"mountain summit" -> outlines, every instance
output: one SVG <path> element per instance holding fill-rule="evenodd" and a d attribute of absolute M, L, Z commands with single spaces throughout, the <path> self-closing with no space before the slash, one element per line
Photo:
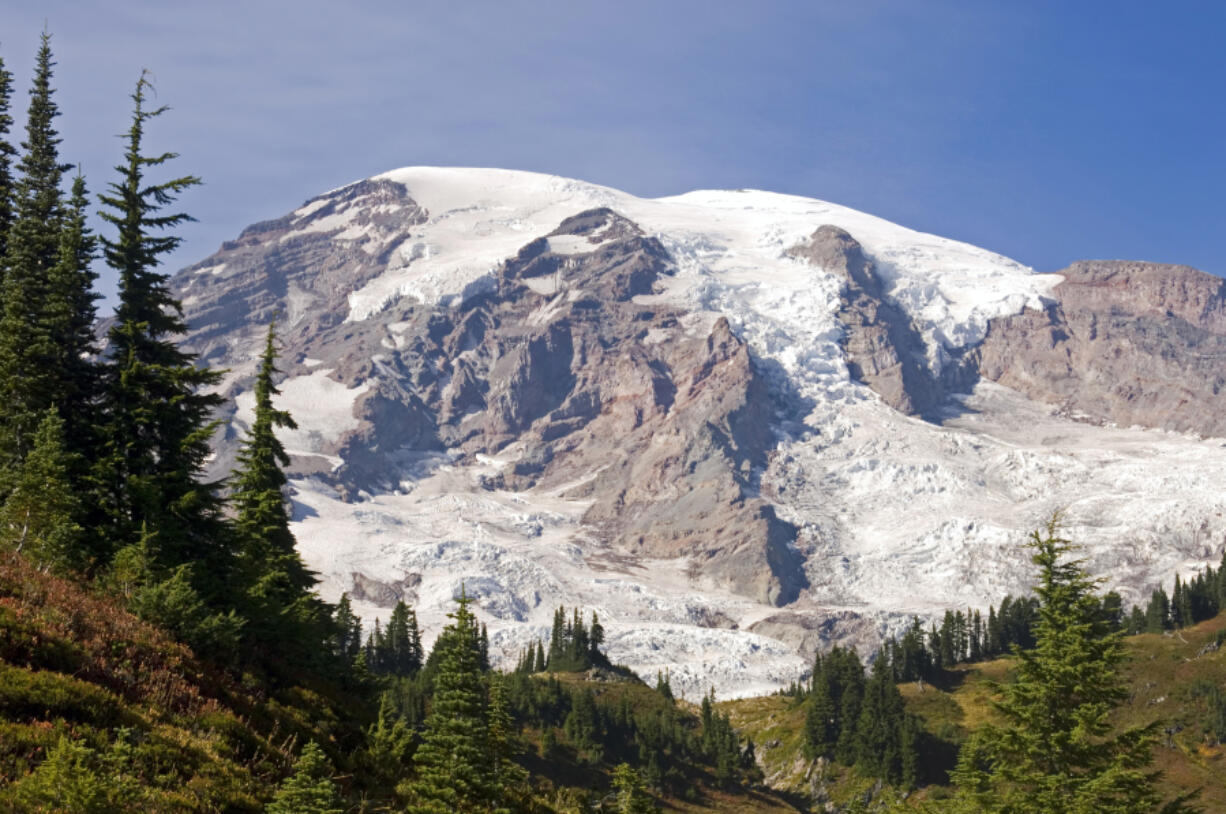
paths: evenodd
<path fill-rule="evenodd" d="M 369 621 L 402 598 L 415 605 L 427 631 L 436 633 L 462 583 L 489 629 L 494 653 L 517 654 L 528 630 L 543 634 L 560 603 L 599 611 L 610 657 L 646 673 L 669 668 L 673 687 L 696 698 L 712 683 L 726 695 L 765 691 L 798 677 L 814 649 L 836 641 L 870 647 L 911 618 L 993 602 L 1024 589 L 1030 567 L 1019 541 L 1055 509 L 1064 509 L 1070 536 L 1085 542 L 1091 570 L 1107 574 L 1127 602 L 1140 600 L 1158 580 L 1219 558 L 1226 525 L 1218 483 L 1226 481 L 1226 292 L 1220 279 L 1189 268 L 1125 262 L 1080 262 L 1057 274 L 1040 274 L 999 255 L 817 200 L 755 191 L 702 191 L 652 200 L 565 178 L 501 170 L 415 167 L 397 170 L 323 194 L 283 217 L 255 225 L 173 280 L 191 328 L 187 346 L 227 374 L 221 389 L 236 405 L 214 463 L 227 472 L 254 403 L 250 389 L 267 323 L 277 316 L 284 341 L 280 403 L 300 425 L 283 437 L 293 459 L 295 534 L 328 599 L 347 591 Z"/>

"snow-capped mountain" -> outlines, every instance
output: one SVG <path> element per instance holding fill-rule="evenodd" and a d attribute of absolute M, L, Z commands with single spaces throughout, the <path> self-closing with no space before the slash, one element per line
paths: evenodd
<path fill-rule="evenodd" d="M 510 657 L 548 626 L 559 603 L 599 611 L 612 657 L 647 675 L 668 668 L 674 686 L 695 697 L 712 684 L 724 696 L 769 690 L 800 676 L 814 649 L 841 640 L 869 648 L 914 615 L 987 604 L 1026 589 L 1030 565 L 1020 542 L 1057 508 L 1095 570 L 1135 602 L 1157 581 L 1220 558 L 1226 526 L 1218 484 L 1226 481 L 1226 300 L 1221 279 L 1187 268 L 1132 263 L 1081 263 L 1058 274 L 1039 274 L 1005 257 L 821 201 L 756 191 L 704 191 L 654 200 L 564 178 L 500 170 L 407 167 L 326 193 L 280 219 L 258 224 L 173 279 L 191 326 L 189 346 L 229 373 L 222 387 L 235 406 L 216 464 L 224 472 L 251 411 L 250 383 L 264 328 L 276 314 L 284 346 L 280 403 L 300 425 L 283 437 L 294 458 L 295 533 L 329 600 L 347 590 L 368 622 L 402 598 L 415 605 L 429 637 L 436 633 L 462 584 L 476 600 L 496 651 Z"/>

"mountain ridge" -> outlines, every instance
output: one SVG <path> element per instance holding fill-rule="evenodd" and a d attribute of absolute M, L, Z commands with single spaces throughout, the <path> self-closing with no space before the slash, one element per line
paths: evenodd
<path fill-rule="evenodd" d="M 696 698 L 711 680 L 726 695 L 779 687 L 803 670 L 812 649 L 840 641 L 870 648 L 914 613 L 985 604 L 1024 585 L 1025 559 L 1010 544 L 1059 505 L 1130 600 L 1175 569 L 1213 561 L 1226 529 L 1222 503 L 1202 485 L 1226 470 L 1221 444 L 1161 431 L 1094 426 L 1114 418 L 1175 416 L 1183 432 L 1214 411 L 1213 379 L 1194 351 L 1215 332 L 1165 328 L 1152 348 L 1139 347 L 1098 386 L 1080 370 L 1106 352 L 1077 331 L 1053 345 L 1051 316 L 1074 275 L 1038 275 L 1009 259 L 816 200 L 758 192 L 704 191 L 650 201 L 570 179 L 500 170 L 405 168 L 331 191 L 280 218 L 258 224 L 173 279 L 192 327 L 187 342 L 206 362 L 231 369 L 221 390 L 238 402 L 214 465 L 225 473 L 250 406 L 253 340 L 279 312 L 284 340 L 282 398 L 302 429 L 286 435 L 295 474 L 295 530 L 308 563 L 324 576 L 324 595 L 400 596 L 415 603 L 429 632 L 463 581 L 489 625 L 494 650 L 514 654 L 523 644 L 501 619 L 545 623 L 558 603 L 596 607 L 608 622 L 612 657 L 645 673 L 673 668 L 675 686 Z M 1154 352 L 1208 383 L 1183 413 L 1140 408 L 1161 377 L 1144 378 Z M 1203 280 L 1193 274 L 1165 294 L 1180 314 L 1213 305 Z M 1137 306 L 1116 337 L 1154 336 L 1161 318 Z M 1139 376 L 1134 406 L 1117 391 L 1126 370 Z M 1113 306 L 1063 295 L 1076 315 Z M 1190 455 L 1203 475 L 1169 470 Z M 1051 405 L 1058 383 L 1082 395 Z M 1113 275 L 1155 275 L 1146 263 Z M 1085 412 L 1096 405 L 1118 405 L 1118 412 Z"/>

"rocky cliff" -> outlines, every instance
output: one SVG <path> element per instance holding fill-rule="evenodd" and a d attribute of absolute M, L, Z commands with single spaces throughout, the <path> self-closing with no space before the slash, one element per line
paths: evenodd
<path fill-rule="evenodd" d="M 697 696 L 712 682 L 724 693 L 759 692 L 796 677 L 817 649 L 838 641 L 868 649 L 911 617 L 990 602 L 1025 589 L 1029 565 L 1017 542 L 1056 508 L 1065 508 L 1071 531 L 1129 601 L 1144 596 L 1155 579 L 1220 557 L 1226 508 L 1213 485 L 1226 477 L 1226 448 L 1166 429 L 1221 436 L 1222 282 L 1190 269 L 1119 263 L 1077 264 L 1059 275 L 1037 275 L 1006 258 L 819 201 L 753 192 L 701 192 L 654 201 L 567 179 L 506 171 L 409 168 L 327 192 L 281 218 L 253 226 L 172 281 L 191 326 L 188 343 L 208 363 L 228 370 L 222 389 L 230 400 L 213 467 L 224 475 L 251 414 L 250 384 L 263 330 L 275 316 L 282 343 L 280 398 L 300 426 L 283 437 L 292 458 L 295 534 L 328 599 L 348 591 L 368 621 L 402 597 L 416 606 L 428 636 L 441 625 L 460 586 L 473 597 L 497 652 L 512 654 L 565 603 L 599 610 L 613 657 L 646 672 L 671 669 L 674 687 Z"/>

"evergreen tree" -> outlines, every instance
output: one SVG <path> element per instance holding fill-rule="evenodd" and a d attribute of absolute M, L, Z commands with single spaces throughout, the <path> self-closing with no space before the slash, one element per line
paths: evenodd
<path fill-rule="evenodd" d="M 897 785 L 902 779 L 902 753 L 901 732 L 905 715 L 903 700 L 885 664 L 879 660 L 874 662 L 872 676 L 866 685 L 859 716 L 855 723 L 855 764 L 864 773 Z"/>
<path fill-rule="evenodd" d="M 422 666 L 422 646 L 415 612 L 406 605 L 403 601 L 399 600 L 393 610 L 383 634 L 384 654 L 380 657 L 382 671 L 396 675 L 409 676 L 418 672 Z"/>
<path fill-rule="evenodd" d="M 384 692 L 380 699 L 380 706 L 376 722 L 367 729 L 365 748 L 360 760 L 381 782 L 392 787 L 403 775 L 408 761 L 412 754 L 413 734 L 402 716 L 397 713 L 390 692 Z"/>
<path fill-rule="evenodd" d="M 621 763 L 614 769 L 612 781 L 613 789 L 616 796 L 616 814 L 649 814 L 655 809 L 637 772 L 629 764 Z"/>
<path fill-rule="evenodd" d="M 1052 518 L 1043 534 L 1034 531 L 1029 543 L 1038 572 L 1039 617 L 1034 629 L 1035 648 L 1019 651 L 1016 681 L 995 687 L 1001 699 L 995 704 L 1003 723 L 984 725 L 964 747 L 954 776 L 962 804 L 981 812 L 1048 812 L 1052 814 L 1131 814 L 1157 811 L 1160 799 L 1154 787 L 1156 773 L 1146 772 L 1153 740 L 1153 728 L 1134 728 L 1112 735 L 1108 714 L 1128 697 L 1120 669 L 1127 655 L 1120 633 L 1109 632 L 1093 590 L 1098 583 L 1085 573 L 1082 560 L 1070 559 L 1073 544 L 1058 536 L 1057 518 Z"/>
<path fill-rule="evenodd" d="M 1170 602 L 1164 589 L 1160 586 L 1153 591 L 1146 612 L 1146 633 L 1161 633 L 1170 626 Z"/>
<path fill-rule="evenodd" d="M 4 261 L 6 255 L 7 237 L 14 217 L 14 183 L 12 171 L 12 161 L 16 151 L 9 140 L 13 119 L 10 113 L 12 86 L 12 73 L 6 70 L 2 56 L 0 58 L 0 287 L 2 289 Z"/>
<path fill-rule="evenodd" d="M 303 653 L 313 654 L 324 638 L 327 614 L 312 590 L 317 581 L 314 573 L 307 569 L 297 551 L 284 494 L 288 481 L 282 469 L 290 460 L 275 432 L 277 427 L 297 428 L 289 414 L 273 406 L 276 351 L 275 324 L 270 324 L 254 387 L 254 417 L 246 439 L 237 457 L 239 465 L 233 475 L 234 530 L 237 542 L 238 565 L 245 587 L 249 637 L 259 650 L 283 656 L 286 645 L 297 646 Z"/>
<path fill-rule="evenodd" d="M 82 545 L 85 533 L 75 519 L 81 514 L 79 499 L 69 480 L 71 461 L 63 445 L 63 423 L 55 409 L 47 409 L 35 433 L 32 450 L 26 458 L 7 498 L 0 509 L 0 543 L 24 554 L 40 568 L 62 572 L 80 568 L 85 564 Z"/>
<path fill-rule="evenodd" d="M 79 173 L 73 180 L 71 195 L 63 214 L 56 264 L 51 269 L 48 297 L 44 311 L 54 357 L 51 362 L 58 377 L 53 394 L 53 400 L 65 422 L 65 439 L 68 449 L 86 462 L 94 457 L 96 442 L 93 412 L 99 395 L 99 369 L 93 359 L 98 351 L 95 335 L 97 291 L 93 288 L 98 275 L 90 268 L 96 254 L 97 239 L 87 225 L 88 193 L 84 179 Z M 83 470 L 74 474 L 74 483 L 84 485 L 88 474 Z"/>
<path fill-rule="evenodd" d="M 265 810 L 269 814 L 343 814 L 344 809 L 335 785 L 331 779 L 331 771 L 328 761 L 321 748 L 315 742 L 309 742 L 295 763 L 294 772 L 278 789 L 272 801 Z"/>
<path fill-rule="evenodd" d="M 146 125 L 167 108 L 146 109 L 145 102 L 151 84 L 142 74 L 132 95 L 134 108 L 118 179 L 108 185 L 108 194 L 100 196 L 103 219 L 117 229 L 116 237 L 102 239 L 106 261 L 119 275 L 119 302 L 109 335 L 109 359 L 103 371 L 103 423 L 97 474 L 102 517 L 98 524 L 114 546 L 135 541 L 143 525 L 154 535 L 153 550 L 158 564 L 171 568 L 186 562 L 201 562 L 200 578 L 210 582 L 207 593 L 216 596 L 232 572 L 230 551 L 226 548 L 215 485 L 200 482 L 215 424 L 212 414 L 222 399 L 201 390 L 219 381 L 218 373 L 196 366 L 196 357 L 179 349 L 174 338 L 186 331 L 180 303 L 171 296 L 166 275 L 158 270 L 159 259 L 177 246 L 181 238 L 163 233 L 192 218 L 184 213 L 162 214 L 179 193 L 200 182 L 192 175 L 151 184 L 144 175 L 175 157 L 174 153 L 145 155 L 143 142 Z"/>
<path fill-rule="evenodd" d="M 361 627 L 361 620 L 353 613 L 350 601 L 347 593 L 343 593 L 335 609 L 333 620 L 334 629 L 333 638 L 333 654 L 345 664 L 354 664 L 362 650 Z"/>
<path fill-rule="evenodd" d="M 407 810 L 416 814 L 450 814 L 457 811 L 485 811 L 494 809 L 485 690 L 481 671 L 476 619 L 468 608 L 469 600 L 462 590 L 455 611 L 448 616 L 452 621 L 441 633 L 434 649 L 438 665 L 433 702 L 414 760 L 417 776 L 407 787 L 411 802 Z"/>
<path fill-rule="evenodd" d="M 13 191 L 13 220 L 7 232 L 4 260 L 3 303 L 0 307 L 0 465 L 13 471 L 28 452 L 31 438 L 46 408 L 56 405 L 58 376 L 57 359 L 46 312 L 51 294 L 52 273 L 60 258 L 62 206 L 61 178 L 68 165 L 61 164 L 58 153 L 59 138 L 53 123 L 59 114 L 51 85 L 53 63 L 50 46 L 50 35 L 44 32 L 37 55 L 18 181 Z"/>

